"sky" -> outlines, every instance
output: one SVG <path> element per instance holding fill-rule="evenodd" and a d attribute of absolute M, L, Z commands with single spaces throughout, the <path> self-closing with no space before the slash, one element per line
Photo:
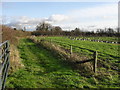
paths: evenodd
<path fill-rule="evenodd" d="M 58 26 L 62 27 L 63 30 L 71 30 L 77 27 L 81 29 L 88 30 L 95 30 L 98 28 L 104 28 L 113 27 L 113 28 L 118 26 L 118 2 L 2 2 L 2 4 L 0 2 L 0 4 L 2 7 L 2 13 L 0 13 L 0 20 L 2 20 L 2 23 L 12 27 L 22 28 L 26 27 L 27 30 L 35 30 L 36 27 L 39 23 L 44 21 L 44 22 L 52 24 L 54 26 Z"/>

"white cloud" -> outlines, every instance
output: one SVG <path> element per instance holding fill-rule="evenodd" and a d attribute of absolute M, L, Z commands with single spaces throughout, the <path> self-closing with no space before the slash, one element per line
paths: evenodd
<path fill-rule="evenodd" d="M 17 17 L 13 16 L 15 17 L 11 16 L 13 17 L 10 17 L 10 19 L 7 19 L 8 17 L 4 16 L 6 17 L 3 17 L 5 22 L 6 19 L 8 20 L 5 24 L 12 27 L 22 28 L 25 27 L 28 29 L 36 29 L 34 28 L 38 25 L 36 24 L 40 24 L 39 23 L 44 21 L 44 22 L 52 24 L 57 22 L 61 22 L 67 19 L 68 17 L 64 15 L 57 14 L 55 15 L 56 14 L 49 16 L 51 17 L 45 18 L 33 18 L 25 16 Z"/>
<path fill-rule="evenodd" d="M 95 26 L 98 28 L 109 27 L 117 27 L 118 23 L 118 5 L 116 4 L 104 4 L 104 5 L 93 7 L 79 9 L 77 10 L 73 10 L 68 13 L 67 14 L 67 15 L 69 18 L 67 22 L 71 22 L 69 26 L 73 25 L 71 26 L 82 27 L 92 26 L 90 25 Z"/>
<path fill-rule="evenodd" d="M 25 16 L 20 16 L 22 17 L 11 17 L 8 21 L 7 23 L 6 21 L 6 25 L 13 27 L 20 28 L 26 27 L 28 29 L 33 29 L 34 30 L 37 25 L 38 24 L 43 21 L 48 20 L 45 18 L 33 18 Z"/>
<path fill-rule="evenodd" d="M 64 29 L 74 29 L 76 27 L 89 29 L 91 28 L 95 29 L 96 28 L 113 27 L 117 27 L 118 23 L 118 9 L 117 4 L 104 4 L 104 5 L 91 7 L 87 8 L 83 8 L 75 10 L 70 11 L 65 13 L 64 15 L 58 14 L 54 14 L 46 18 L 45 17 L 41 18 L 33 18 L 25 16 L 17 17 L 12 17 L 6 20 L 9 20 L 7 21 L 7 25 L 16 27 L 23 28 L 25 25 L 28 29 L 32 29 L 34 30 L 37 24 L 43 21 L 44 21 L 53 25 L 58 25 L 62 27 Z M 90 26 L 94 26 L 95 27 L 90 27 Z"/>
<path fill-rule="evenodd" d="M 105 5 L 98 6 L 94 7 L 91 7 L 83 9 L 75 10 L 74 10 L 69 13 L 74 13 L 72 14 L 73 16 L 75 12 L 76 15 L 74 16 L 77 16 L 78 18 L 78 16 L 87 18 L 91 18 L 92 16 L 92 18 L 95 17 L 108 16 L 112 15 L 116 15 L 118 10 L 117 11 L 118 7 L 117 4 L 107 4 Z"/>
<path fill-rule="evenodd" d="M 67 19 L 63 19 L 62 22 L 57 22 L 53 24 L 55 25 L 59 25 L 63 28 L 68 30 L 70 29 L 74 29 L 75 27 L 84 28 L 91 30 L 94 30 L 98 28 L 112 27 L 114 27 L 112 28 L 117 27 L 118 23 L 118 5 L 116 4 L 104 4 L 104 5 L 86 8 L 79 9 L 70 11 L 63 16 L 67 16 Z M 95 27 L 90 27 L 90 26 L 94 26 Z M 58 16 L 57 19 L 59 19 Z"/>
<path fill-rule="evenodd" d="M 54 22 L 60 22 L 64 21 L 68 19 L 68 16 L 57 14 L 53 14 L 55 15 L 52 15 L 47 19 Z"/>
<path fill-rule="evenodd" d="M 68 13 L 69 17 L 70 17 L 75 20 L 88 21 L 93 20 L 97 21 L 98 20 L 103 20 L 108 19 L 112 20 L 113 19 L 117 19 L 118 11 L 118 5 L 116 4 L 105 4 L 107 5 L 103 5 L 94 7 L 85 8 L 71 11 Z"/>

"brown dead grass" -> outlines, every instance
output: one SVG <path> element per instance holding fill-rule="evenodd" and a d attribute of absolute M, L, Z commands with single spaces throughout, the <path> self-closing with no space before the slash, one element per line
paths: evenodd
<path fill-rule="evenodd" d="M 20 68 L 24 67 L 24 66 L 21 61 L 20 58 L 18 48 L 17 50 L 16 46 L 12 45 L 10 47 L 10 73 L 11 73 L 15 71 Z"/>
<path fill-rule="evenodd" d="M 2 25 L 2 29 L 3 33 L 2 40 L 3 42 L 7 40 L 11 41 L 10 42 L 10 44 L 12 44 L 16 46 L 18 43 L 19 42 L 18 38 L 20 37 L 24 37 L 32 35 L 31 34 L 31 32 L 24 32 L 20 30 L 15 30 L 7 26 Z"/>
<path fill-rule="evenodd" d="M 19 43 L 19 39 L 23 37 L 26 37 L 31 35 L 31 32 L 26 32 L 19 30 L 15 30 L 7 26 L 1 25 L 0 26 L 1 28 L 2 26 L 3 35 L 2 36 L 2 40 L 3 42 L 7 40 L 11 41 L 10 42 L 10 70 L 9 68 L 10 72 L 10 73 L 16 71 L 18 69 L 23 67 L 24 66 L 21 61 L 20 59 L 19 52 L 17 48 L 17 47 Z"/>

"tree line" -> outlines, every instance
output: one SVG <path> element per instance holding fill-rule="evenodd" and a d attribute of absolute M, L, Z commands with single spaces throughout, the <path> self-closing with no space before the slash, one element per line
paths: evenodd
<path fill-rule="evenodd" d="M 63 31 L 61 27 L 59 26 L 53 26 L 50 24 L 44 22 L 40 22 L 42 23 L 38 23 L 40 24 L 36 26 L 36 31 L 33 31 L 32 34 L 33 35 L 37 36 L 44 35 L 42 36 L 46 35 L 51 36 L 51 35 L 55 36 L 55 35 L 59 36 L 63 35 L 64 36 L 106 36 L 110 37 L 114 36 L 119 37 L 120 35 L 119 29 L 117 27 L 116 30 L 112 28 L 99 29 L 98 28 L 96 32 L 92 31 L 84 31 L 79 28 L 75 28 L 74 30 L 68 31 Z"/>

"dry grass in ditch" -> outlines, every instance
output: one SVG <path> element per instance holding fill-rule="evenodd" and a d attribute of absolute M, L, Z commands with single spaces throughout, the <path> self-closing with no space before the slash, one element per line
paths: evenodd
<path fill-rule="evenodd" d="M 94 74 L 93 73 L 92 63 L 89 62 L 85 63 L 77 64 L 76 61 L 83 61 L 89 59 L 87 57 L 83 56 L 80 57 L 80 56 L 75 53 L 74 53 L 71 55 L 69 51 L 67 51 L 59 46 L 59 45 L 54 44 L 44 40 L 38 41 L 40 42 L 36 41 L 33 37 L 32 40 L 36 43 L 37 43 L 51 51 L 52 51 L 53 54 L 56 54 L 61 57 L 59 58 L 62 58 L 62 61 L 63 59 L 65 63 L 67 63 L 75 69 L 78 69 L 80 74 L 84 76 L 88 77 Z"/>
<path fill-rule="evenodd" d="M 15 71 L 20 68 L 24 67 L 24 66 L 21 61 L 20 58 L 18 49 L 13 45 L 11 45 L 10 50 L 10 70 L 9 68 L 10 72 L 11 73 Z"/>

